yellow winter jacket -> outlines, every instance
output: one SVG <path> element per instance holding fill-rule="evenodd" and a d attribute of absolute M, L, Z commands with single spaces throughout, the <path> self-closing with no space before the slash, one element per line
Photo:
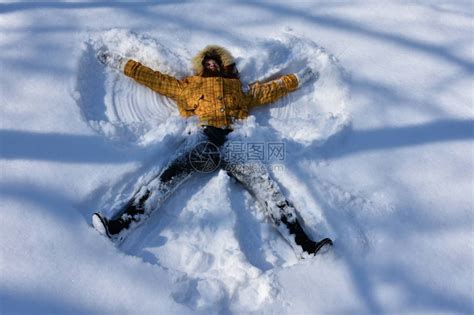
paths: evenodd
<path fill-rule="evenodd" d="M 208 125 L 221 128 L 231 128 L 233 122 L 237 119 L 245 119 L 249 114 L 249 110 L 257 106 L 267 104 L 275 101 L 281 97 L 298 88 L 298 80 L 294 74 L 285 75 L 275 80 L 263 83 L 257 82 L 250 85 L 247 93 L 243 93 L 241 81 L 237 78 L 227 77 L 202 77 L 202 61 L 205 55 L 218 54 L 224 67 L 235 66 L 233 58 L 227 50 L 218 46 L 207 46 L 193 59 L 196 74 L 180 80 L 173 77 L 151 69 L 133 60 L 128 60 L 125 66 L 124 73 L 139 83 L 148 87 L 160 94 L 175 100 L 179 111 L 182 116 L 187 117 L 194 115 L 198 116 L 201 125 Z"/>

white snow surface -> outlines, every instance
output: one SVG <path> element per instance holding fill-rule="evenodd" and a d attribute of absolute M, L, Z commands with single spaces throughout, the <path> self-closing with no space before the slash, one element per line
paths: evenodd
<path fill-rule="evenodd" d="M 0 3 L 0 207 L 0 314 L 327 314 L 474 313 L 474 233 L 473 6 L 471 1 L 354 2 L 177 2 L 169 1 L 129 3 L 112 1 L 50 2 L 25 1 Z M 103 47 L 178 78 L 192 74 L 190 59 L 207 44 L 221 44 L 233 53 L 244 84 L 312 67 L 319 70 L 322 77 L 273 104 L 259 108 L 231 134 L 231 138 L 260 143 L 284 143 L 284 160 L 270 163 L 271 173 L 304 221 L 306 230 L 313 238 L 332 237 L 335 247 L 313 258 L 299 259 L 269 221 L 251 195 L 223 171 L 194 176 L 174 193 L 169 200 L 119 246 L 115 246 L 91 227 L 91 214 L 99 209 L 110 215 L 138 187 L 158 174 L 196 122 L 180 118 L 174 103 L 97 62 L 94 54 Z"/>

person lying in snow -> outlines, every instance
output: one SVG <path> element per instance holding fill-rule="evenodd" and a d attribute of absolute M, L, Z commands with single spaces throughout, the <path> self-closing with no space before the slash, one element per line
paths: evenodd
<path fill-rule="evenodd" d="M 297 253 L 305 252 L 314 255 L 325 245 L 333 245 L 329 237 L 316 242 L 308 237 L 297 218 L 296 209 L 283 195 L 278 185 L 270 176 L 262 162 L 253 161 L 251 166 L 247 161 L 228 159 L 229 154 L 223 154 L 228 134 L 232 132 L 234 121 L 247 118 L 251 109 L 258 106 L 271 103 L 293 91 L 308 81 L 318 79 L 319 73 L 309 67 L 295 74 L 284 75 L 275 80 L 263 83 L 258 82 L 250 85 L 248 92 L 244 93 L 234 59 L 228 50 L 222 47 L 211 45 L 206 47 L 193 58 L 194 75 L 179 80 L 171 76 L 153 70 L 133 60 L 127 60 L 121 56 L 105 50 L 99 51 L 97 57 L 101 63 L 124 72 L 124 74 L 160 94 L 170 98 L 176 102 L 179 112 L 184 117 L 197 116 L 199 120 L 199 130 L 190 136 L 193 140 L 186 143 L 159 175 L 138 190 L 124 207 L 111 218 L 107 218 L 99 212 L 94 213 L 92 220 L 93 226 L 101 233 L 113 239 L 122 239 L 127 230 L 141 222 L 150 215 L 153 210 L 158 208 L 171 193 L 194 173 L 211 171 L 220 167 L 225 170 L 248 190 L 264 208 L 271 221 L 281 234 L 291 245 Z M 209 170 L 209 165 L 215 166 Z"/>

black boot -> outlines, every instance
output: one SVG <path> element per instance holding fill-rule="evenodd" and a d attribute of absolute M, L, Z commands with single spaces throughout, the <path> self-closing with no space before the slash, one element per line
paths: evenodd
<path fill-rule="evenodd" d="M 302 246 L 303 250 L 309 254 L 314 255 L 318 254 L 317 253 L 323 246 L 328 245 L 332 246 L 333 244 L 332 240 L 329 238 L 325 238 L 317 242 L 316 242 L 309 240 L 307 242 L 298 245 Z"/>
<path fill-rule="evenodd" d="M 114 220 L 110 220 L 105 217 L 102 213 L 98 212 L 93 214 L 92 219 L 92 224 L 95 229 L 101 234 L 111 239 L 115 239 L 118 234 L 129 227 L 132 222 L 135 221 L 131 216 L 122 217 Z"/>
<path fill-rule="evenodd" d="M 110 238 L 111 238 L 111 235 L 109 231 L 108 219 L 99 212 L 97 212 L 93 214 L 92 219 L 92 224 L 95 229 L 101 234 Z"/>
<path fill-rule="evenodd" d="M 311 240 L 304 231 L 296 218 L 293 222 L 289 222 L 286 216 L 282 216 L 281 220 L 286 226 L 291 234 L 295 236 L 295 240 L 296 244 L 302 247 L 303 251 L 311 255 L 316 255 L 319 250 L 325 245 L 329 245 L 332 246 L 333 244 L 332 240 L 328 238 L 325 238 L 318 242 Z"/>
<path fill-rule="evenodd" d="M 94 227 L 98 232 L 111 238 L 118 234 L 124 230 L 128 229 L 132 222 L 136 222 L 139 221 L 139 216 L 145 214 L 144 208 L 144 204 L 150 194 L 150 191 L 146 191 L 146 193 L 136 202 L 134 198 L 131 199 L 123 209 L 114 218 L 108 219 L 103 215 L 99 212 L 95 213 L 92 218 L 92 223 Z"/>

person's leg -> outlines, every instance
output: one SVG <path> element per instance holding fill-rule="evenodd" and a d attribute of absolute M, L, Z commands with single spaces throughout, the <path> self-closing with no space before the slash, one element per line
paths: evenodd
<path fill-rule="evenodd" d="M 226 139 L 226 135 L 231 131 L 218 128 L 205 126 L 201 128 L 187 139 L 180 149 L 176 156 L 164 169 L 161 173 L 139 189 L 120 211 L 116 213 L 109 219 L 105 218 L 102 214 L 98 213 L 94 214 L 93 219 L 93 225 L 98 231 L 111 237 L 119 234 L 124 230 L 128 229 L 133 223 L 139 223 L 151 215 L 152 211 L 158 208 L 168 197 L 174 191 L 195 172 L 202 172 L 206 173 L 211 172 L 218 168 L 220 161 L 220 153 L 218 147 L 222 145 Z"/>
<path fill-rule="evenodd" d="M 311 240 L 305 232 L 299 222 L 296 215 L 296 210 L 292 204 L 284 197 L 278 185 L 270 176 L 265 166 L 261 162 L 249 163 L 237 163 L 224 163 L 224 169 L 250 192 L 265 209 L 272 222 L 281 234 L 290 244 L 296 251 L 300 251 L 301 249 L 309 254 L 316 254 L 321 247 L 327 244 L 333 245 L 331 239 L 324 239 L 318 242 Z"/>
<path fill-rule="evenodd" d="M 192 175 L 195 171 L 190 165 L 188 157 L 188 152 L 185 152 L 176 158 L 155 178 L 146 185 L 141 187 L 134 195 L 124 207 L 109 220 L 109 230 L 110 234 L 117 234 L 124 229 L 128 229 L 132 222 L 139 222 L 151 215 L 152 211 L 160 206 L 169 196 L 174 191 Z"/>
<path fill-rule="evenodd" d="M 196 170 L 196 165 L 191 165 L 191 157 L 195 157 L 201 147 L 199 143 L 206 141 L 207 137 L 203 130 L 199 129 L 188 137 L 175 154 L 168 165 L 155 177 L 136 191 L 127 203 L 109 218 L 107 218 L 99 212 L 95 213 L 92 218 L 92 224 L 100 233 L 105 234 L 110 237 L 115 237 L 123 231 L 129 228 L 132 223 L 138 223 L 150 215 L 153 210 L 158 208 L 174 190 L 188 179 Z"/>
<path fill-rule="evenodd" d="M 114 238 L 126 230 L 133 224 L 138 224 L 151 215 L 152 211 L 160 206 L 174 190 L 189 178 L 195 171 L 189 163 L 189 152 L 183 152 L 167 165 L 160 174 L 145 185 L 141 187 L 125 205 L 109 219 L 104 217 L 101 213 L 95 213 L 92 219 L 94 227 L 101 233 Z"/>

